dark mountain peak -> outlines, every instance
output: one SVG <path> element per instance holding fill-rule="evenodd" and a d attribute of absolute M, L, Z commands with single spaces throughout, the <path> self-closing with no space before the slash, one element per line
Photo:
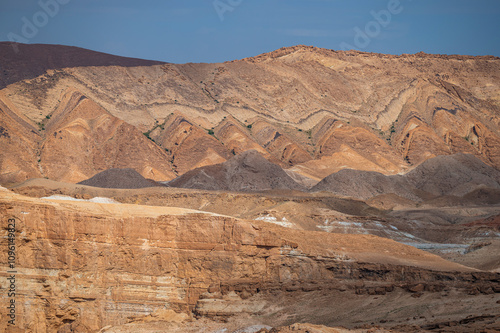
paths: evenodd
<path fill-rule="evenodd" d="M 280 167 L 270 162 L 261 155 L 256 150 L 248 150 L 238 155 L 223 163 L 199 168 L 192 170 L 168 183 L 170 187 L 192 188 L 210 190 L 227 190 L 234 191 L 255 192 L 274 189 L 285 189 L 304 190 L 304 188 L 287 175 L 285 171 Z"/>
<path fill-rule="evenodd" d="M 153 181 L 146 179 L 135 170 L 130 168 L 121 169 L 113 168 L 101 172 L 86 180 L 79 183 L 78 184 L 96 187 L 105 188 L 133 189 L 157 186 L 159 186 L 159 184 Z"/>
<path fill-rule="evenodd" d="M 60 45 L 42 44 L 25 44 L 9 42 L 0 42 L 0 53 L 2 61 L 2 75 L 0 75 L 0 90 L 8 85 L 22 80 L 34 78 L 45 73 L 48 70 L 53 70 L 74 67 L 103 66 L 118 66 L 127 67 L 148 66 L 164 64 L 164 62 L 145 60 L 118 56 L 77 47 Z"/>

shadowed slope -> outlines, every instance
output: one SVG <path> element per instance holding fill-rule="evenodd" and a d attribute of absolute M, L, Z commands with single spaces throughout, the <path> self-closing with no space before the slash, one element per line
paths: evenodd
<path fill-rule="evenodd" d="M 413 189 L 405 178 L 401 176 L 386 176 L 380 173 L 374 172 L 348 169 L 344 169 L 325 178 L 310 190 L 313 192 L 328 191 L 336 194 L 363 199 L 368 199 L 381 194 L 392 193 L 405 198 L 419 200 Z"/>
<path fill-rule="evenodd" d="M 426 161 L 405 175 L 405 178 L 414 186 L 419 189 L 435 195 L 452 195 L 461 196 L 481 187 L 500 189 L 500 171 L 497 170 L 487 165 L 473 155 L 459 154 L 448 156 L 440 156 Z"/>
<path fill-rule="evenodd" d="M 78 183 L 78 184 L 96 187 L 105 188 L 131 189 L 135 189 L 148 187 L 159 186 L 159 184 L 153 181 L 147 179 L 142 176 L 136 171 L 132 169 L 109 169 L 104 171 L 97 174 L 91 178 L 84 181 Z"/>
<path fill-rule="evenodd" d="M 190 171 L 168 183 L 169 186 L 174 187 L 203 189 L 210 190 L 253 191 L 257 191 L 273 189 L 286 189 L 303 190 L 304 188 L 287 175 L 285 171 L 278 166 L 268 161 L 254 150 L 249 150 L 221 164 L 198 168 Z"/>
<path fill-rule="evenodd" d="M 473 191 L 484 188 L 500 189 L 500 172 L 484 163 L 473 155 L 458 154 L 447 156 L 439 156 L 426 161 L 404 175 L 386 176 L 380 173 L 348 169 L 342 170 L 327 177 L 310 190 L 314 192 L 321 191 L 327 191 L 337 194 L 366 199 L 382 194 L 395 194 L 399 196 L 414 200 L 424 199 L 436 196 L 463 196 Z"/>
<path fill-rule="evenodd" d="M 68 67 L 107 66 L 121 66 L 125 67 L 144 66 L 163 64 L 163 62 L 138 59 L 118 56 L 70 46 L 39 44 L 24 44 L 8 42 L 0 42 L 0 53 L 2 56 L 2 65 L 3 75 L 0 75 L 0 90 L 8 85 L 22 80 L 31 79 L 43 74 L 48 70 L 53 69 L 60 69 Z"/>

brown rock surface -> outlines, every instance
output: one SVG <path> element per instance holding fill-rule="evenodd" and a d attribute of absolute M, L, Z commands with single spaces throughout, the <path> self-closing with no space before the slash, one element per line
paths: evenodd
<path fill-rule="evenodd" d="M 161 184 L 155 182 L 144 178 L 136 171 L 132 169 L 109 169 L 95 175 L 91 178 L 84 181 L 78 183 L 78 184 L 97 187 L 104 188 L 134 189 L 140 188 L 144 188 L 156 186 L 161 186 Z"/>
<path fill-rule="evenodd" d="M 336 328 L 321 326 L 323 325 L 301 324 L 297 323 L 286 327 L 278 327 L 273 329 L 273 331 L 265 331 L 261 333 L 270 333 L 268 332 L 277 333 L 293 333 L 291 332 L 298 333 L 346 333 L 353 332 L 362 333 L 366 332 L 379 333 L 392 332 L 391 330 L 387 330 L 380 328 L 373 328 L 369 330 L 351 330 L 340 328 Z"/>
<path fill-rule="evenodd" d="M 317 148 L 317 157 L 321 159 L 312 163 L 325 162 L 320 172 L 320 176 L 325 177 L 344 168 L 381 172 L 390 174 L 394 174 L 403 171 L 408 167 L 400 155 L 391 148 L 387 142 L 368 129 L 357 126 L 351 126 L 343 122 L 328 117 L 318 124 L 314 134 Z M 298 167 L 307 166 L 311 164 L 306 163 Z M 318 167 L 312 169 L 318 169 Z"/>
<path fill-rule="evenodd" d="M 30 121 L 15 111 L 14 106 L 10 104 L 6 98 L 0 93 L 0 167 L 1 171 L 0 178 L 0 182 L 5 183 L 14 183 L 18 181 L 42 176 L 42 172 L 39 168 L 37 155 L 38 147 L 37 143 L 40 139 L 37 128 L 30 123 Z"/>
<path fill-rule="evenodd" d="M 390 194 L 416 201 L 428 198 L 434 198 L 440 196 L 452 196 L 461 197 L 477 190 L 486 188 L 494 190 L 500 189 L 500 171 L 487 165 L 472 155 L 460 154 L 446 156 L 439 156 L 426 161 L 404 175 L 396 175 L 388 176 L 375 172 L 345 169 L 335 173 L 325 178 L 310 190 L 314 192 L 321 191 L 329 191 L 336 194 L 362 199 L 369 199 L 379 195 Z"/>
<path fill-rule="evenodd" d="M 110 115 L 98 105 L 77 92 L 68 92 L 48 122 L 44 141 L 41 152 L 41 165 L 48 177 L 73 182 L 81 181 L 93 175 L 97 172 L 112 168 L 124 168 L 128 166 L 135 169 L 148 178 L 159 180 L 167 179 L 175 175 L 165 153 L 160 148 L 150 141 L 134 127 Z"/>
<path fill-rule="evenodd" d="M 273 155 L 273 156 L 282 161 L 289 166 L 305 162 L 312 158 L 308 152 L 297 143 L 292 140 L 284 133 L 267 122 L 259 119 L 252 124 L 251 130 L 257 141 Z"/>
<path fill-rule="evenodd" d="M 283 164 L 280 159 L 277 158 L 269 152 L 254 139 L 251 135 L 251 129 L 250 125 L 244 126 L 237 121 L 234 117 L 230 116 L 222 121 L 215 129 L 215 134 L 234 155 L 238 155 L 248 150 L 255 150 L 260 154 L 270 161 L 278 165 Z"/>
<path fill-rule="evenodd" d="M 282 318 L 287 313 L 276 309 L 276 295 L 299 297 L 297 307 L 310 296 L 315 300 L 322 290 L 333 296 L 346 291 L 349 295 L 408 293 L 414 285 L 422 284 L 426 293 L 435 293 L 445 289 L 460 293 L 476 291 L 478 295 L 490 295 L 491 290 L 499 290 L 498 274 L 477 272 L 408 246 L 371 235 L 338 235 L 319 232 L 295 231 L 256 221 L 251 222 L 187 209 L 176 208 L 34 199 L 2 191 L 0 205 L 1 219 L 16 218 L 17 317 L 18 328 L 30 331 L 95 331 L 105 326 L 126 324 L 128 317 L 146 316 L 166 308 L 188 314 L 193 311 L 196 316 L 220 318 L 258 315 L 261 311 L 275 313 L 266 322 L 274 324 L 287 322 Z M 471 295 L 487 306 L 484 297 Z M 6 263 L 5 252 L 1 252 L 1 262 Z M 3 317 L 6 310 L 0 310 Z"/>
<path fill-rule="evenodd" d="M 426 161 L 405 175 L 410 184 L 420 190 L 436 195 L 449 195 L 462 196 L 477 189 L 484 187 L 495 189 L 500 189 L 500 172 L 479 160 L 472 155 L 458 154 L 450 156 L 440 156 Z"/>
<path fill-rule="evenodd" d="M 50 178 L 71 182 L 76 182 L 84 180 L 99 172 L 111 168 L 131 167 L 137 170 L 145 177 L 160 180 L 171 179 L 175 177 L 167 154 L 159 147 L 149 140 L 134 127 L 112 116 L 95 103 L 76 91 L 69 90 L 64 95 L 56 110 L 41 123 L 36 131 L 20 117 L 16 117 L 12 111 L 3 115 L 10 114 L 11 120 L 10 124 L 5 126 L 5 134 L 1 139 L 4 143 L 2 151 L 5 156 L 2 160 L 2 164 L 6 172 L 0 178 L 2 182 L 14 182 L 29 178 L 38 177 L 42 174 Z M 26 159 L 30 156 L 37 158 L 32 161 L 28 160 L 24 163 L 16 162 L 12 159 Z M 26 127 L 19 131 L 19 126 Z M 5 110 L 10 111 L 4 103 Z"/>
<path fill-rule="evenodd" d="M 176 177 L 171 168 L 182 174 L 194 168 L 223 162 L 235 154 L 254 148 L 267 157 L 271 156 L 297 173 L 317 181 L 341 169 L 350 168 L 394 174 L 410 169 L 431 157 L 461 152 L 474 154 L 488 164 L 500 168 L 498 148 L 500 141 L 499 125 L 500 61 L 494 57 L 445 56 L 422 54 L 396 56 L 348 51 L 344 52 L 303 46 L 289 47 L 255 57 L 219 64 L 161 64 L 121 58 L 75 48 L 41 45 L 20 45 L 22 57 L 12 58 L 11 43 L 1 43 L 0 51 L 7 64 L 8 78 L 1 92 L 4 112 L 0 114 L 2 123 L 9 123 L 18 139 L 0 138 L 12 150 L 22 150 L 19 157 L 5 156 L 0 167 L 2 183 L 22 181 L 30 177 L 46 176 L 57 180 L 83 179 L 103 170 L 100 166 L 92 169 L 82 156 L 90 149 L 73 138 L 64 142 L 75 154 L 73 175 L 42 158 L 42 145 L 63 152 L 45 131 L 36 131 L 53 122 L 46 119 L 59 109 L 67 91 L 77 91 L 87 98 L 79 108 L 89 108 L 91 102 L 102 108 L 109 118 L 103 131 L 110 133 L 116 130 L 124 136 L 135 136 L 134 126 L 141 133 L 148 133 L 161 148 L 153 154 L 147 154 L 152 161 L 143 165 L 128 158 L 119 163 L 110 161 L 110 157 L 96 156 L 99 165 L 134 168 L 144 176 L 158 180 L 168 180 Z M 123 139 L 107 141 L 106 151 L 117 151 Z M 24 54 L 40 54 L 28 65 Z M 84 120 L 100 123 L 95 117 Z M 18 116 L 11 122 L 12 112 Z M 98 129 L 90 125 L 90 133 Z"/>
<path fill-rule="evenodd" d="M 401 176 L 387 176 L 380 173 L 369 171 L 363 171 L 348 169 L 344 169 L 332 174 L 325 178 L 311 189 L 312 192 L 325 191 L 345 196 L 362 199 L 369 199 L 379 195 L 387 194 L 391 194 L 412 200 L 419 201 L 416 189 L 411 186 L 407 179 Z"/>
<path fill-rule="evenodd" d="M 133 190 L 105 189 L 51 181 L 46 179 L 33 179 L 13 187 L 14 192 L 35 197 L 46 197 L 54 195 L 66 195 L 76 198 L 109 197 L 119 202 L 158 206 L 172 206 L 206 211 L 238 218 L 255 219 L 296 229 L 322 231 L 340 233 L 371 234 L 417 245 L 428 242 L 456 245 L 460 248 L 465 248 L 476 243 L 489 242 L 495 239 L 497 230 L 490 226 L 471 228 L 465 224 L 481 218 L 499 214 L 500 191 L 482 188 L 472 192 L 463 197 L 445 196 L 417 202 L 406 199 L 393 194 L 379 195 L 369 200 L 363 201 L 334 195 L 328 192 L 311 193 L 286 190 L 279 190 L 251 193 L 199 190 L 165 187 L 157 187 Z M 498 253 L 492 253 L 492 257 L 498 257 Z"/>
<path fill-rule="evenodd" d="M 150 135 L 158 144 L 167 149 L 172 159 L 172 163 L 177 173 L 182 174 L 192 169 L 209 165 L 220 163 L 226 161 L 231 155 L 223 145 L 214 137 L 208 134 L 207 131 L 192 123 L 183 116 L 174 113 L 167 119 L 163 125 L 156 127 L 156 131 L 153 131 Z"/>
<path fill-rule="evenodd" d="M 249 150 L 238 155 L 223 163 L 199 168 L 190 171 L 172 181 L 168 182 L 168 186 L 174 187 L 200 189 L 211 190 L 253 192 L 275 189 L 304 190 L 304 188 L 293 180 L 285 171 L 278 166 L 268 161 L 255 150 Z"/>
<path fill-rule="evenodd" d="M 0 43 L 0 53 L 4 70 L 0 83 L 0 182 L 31 198 L 0 188 L 0 220 L 16 219 L 16 293 L 18 332 L 176 332 L 323 331 L 341 330 L 416 332 L 424 331 L 457 332 L 500 330 L 498 230 L 497 220 L 500 198 L 498 170 L 500 166 L 500 58 L 418 54 L 396 56 L 349 51 L 341 52 L 303 46 L 289 47 L 255 57 L 219 64 L 169 64 L 122 58 L 76 48 L 45 45 L 17 45 L 22 54 L 14 55 L 11 43 Z M 59 181 L 79 182 L 111 168 L 131 168 L 139 184 L 146 178 L 163 181 L 174 179 L 217 191 L 161 187 L 133 189 L 99 188 Z M 313 185 L 337 170 L 327 188 L 338 193 L 296 191 Z M 0 330 L 6 329 L 6 306 L 1 306 Z M 6 273 L 1 273 L 1 291 L 7 290 Z M 6 251 L 0 251 L 0 262 L 7 266 Z M 0 228 L 6 241 L 7 225 Z M 32 198 L 55 195 L 59 198 Z"/>

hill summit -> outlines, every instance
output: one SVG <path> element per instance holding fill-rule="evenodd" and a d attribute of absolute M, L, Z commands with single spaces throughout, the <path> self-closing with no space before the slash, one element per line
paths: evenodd
<path fill-rule="evenodd" d="M 283 169 L 267 160 L 255 150 L 248 150 L 234 157 L 223 163 L 199 168 L 192 170 L 177 178 L 167 183 L 171 187 L 191 188 L 209 190 L 221 190 L 249 192 L 276 189 L 283 189 L 304 190 L 304 188 L 293 180 Z"/>
<path fill-rule="evenodd" d="M 145 178 L 136 171 L 130 168 L 124 169 L 120 169 L 114 168 L 103 171 L 88 179 L 78 183 L 78 184 L 96 187 L 105 188 L 130 189 L 135 189 L 148 187 L 159 186 L 159 184 L 153 181 L 149 180 Z"/>

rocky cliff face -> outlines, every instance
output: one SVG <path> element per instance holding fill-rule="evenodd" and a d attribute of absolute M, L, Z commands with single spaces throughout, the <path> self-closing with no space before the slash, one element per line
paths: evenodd
<path fill-rule="evenodd" d="M 396 56 L 355 52 L 342 52 L 302 46 L 285 48 L 255 57 L 219 64 L 157 64 L 111 57 L 100 54 L 89 55 L 87 50 L 71 49 L 70 55 L 62 64 L 47 64 L 47 59 L 55 59 L 69 52 L 69 48 L 41 47 L 40 56 L 28 62 L 24 57 L 11 57 L 4 43 L 0 49 L 8 66 L 8 79 L 0 93 L 0 140 L 3 146 L 0 169 L 0 181 L 4 183 L 20 181 L 33 177 L 45 176 L 58 180 L 76 181 L 91 177 L 105 167 L 129 167 L 154 180 L 169 180 L 194 168 L 223 162 L 233 155 L 254 148 L 271 161 L 317 181 L 340 169 L 347 168 L 393 174 L 409 169 L 432 157 L 462 152 L 475 155 L 491 166 L 500 168 L 500 156 L 497 148 L 500 144 L 500 60 L 494 57 L 445 56 L 422 54 Z M 48 162 L 57 155 L 71 153 L 73 174 Z M 68 92 L 85 98 L 76 104 L 68 104 Z M 106 154 L 86 143 L 96 139 L 95 146 L 102 146 Z M 58 116 L 69 117 L 55 125 L 52 118 Z M 30 46 L 29 54 L 37 54 L 35 46 Z M 142 132 L 154 141 L 140 139 Z M 22 151 L 15 157 L 9 151 Z M 59 130 L 67 134 L 60 139 Z M 134 142 L 127 146 L 129 137 Z"/>
<path fill-rule="evenodd" d="M 28 198 L 1 190 L 0 213 L 3 222 L 13 217 L 16 221 L 16 302 L 17 328 L 29 332 L 82 332 L 95 331 L 105 326 L 125 324 L 133 318 L 150 315 L 156 311 L 168 309 L 193 316 L 225 319 L 244 314 L 252 316 L 275 313 L 268 321 L 273 324 L 287 322 L 281 317 L 287 313 L 274 308 L 277 296 L 298 295 L 315 297 L 316 293 L 345 293 L 349 295 L 378 295 L 451 291 L 461 293 L 494 295 L 500 291 L 499 274 L 479 272 L 444 260 L 438 257 L 387 239 L 366 235 L 341 235 L 285 229 L 258 221 L 248 221 L 185 209 L 118 204 L 101 204 Z M 2 250 L 0 259 L 3 267 L 7 264 L 6 252 Z M 1 309 L 3 329 L 6 324 L 6 309 Z M 2 279 L 1 289 L 7 289 L 6 280 Z M 3 237 L 8 232 L 2 228 Z"/>

